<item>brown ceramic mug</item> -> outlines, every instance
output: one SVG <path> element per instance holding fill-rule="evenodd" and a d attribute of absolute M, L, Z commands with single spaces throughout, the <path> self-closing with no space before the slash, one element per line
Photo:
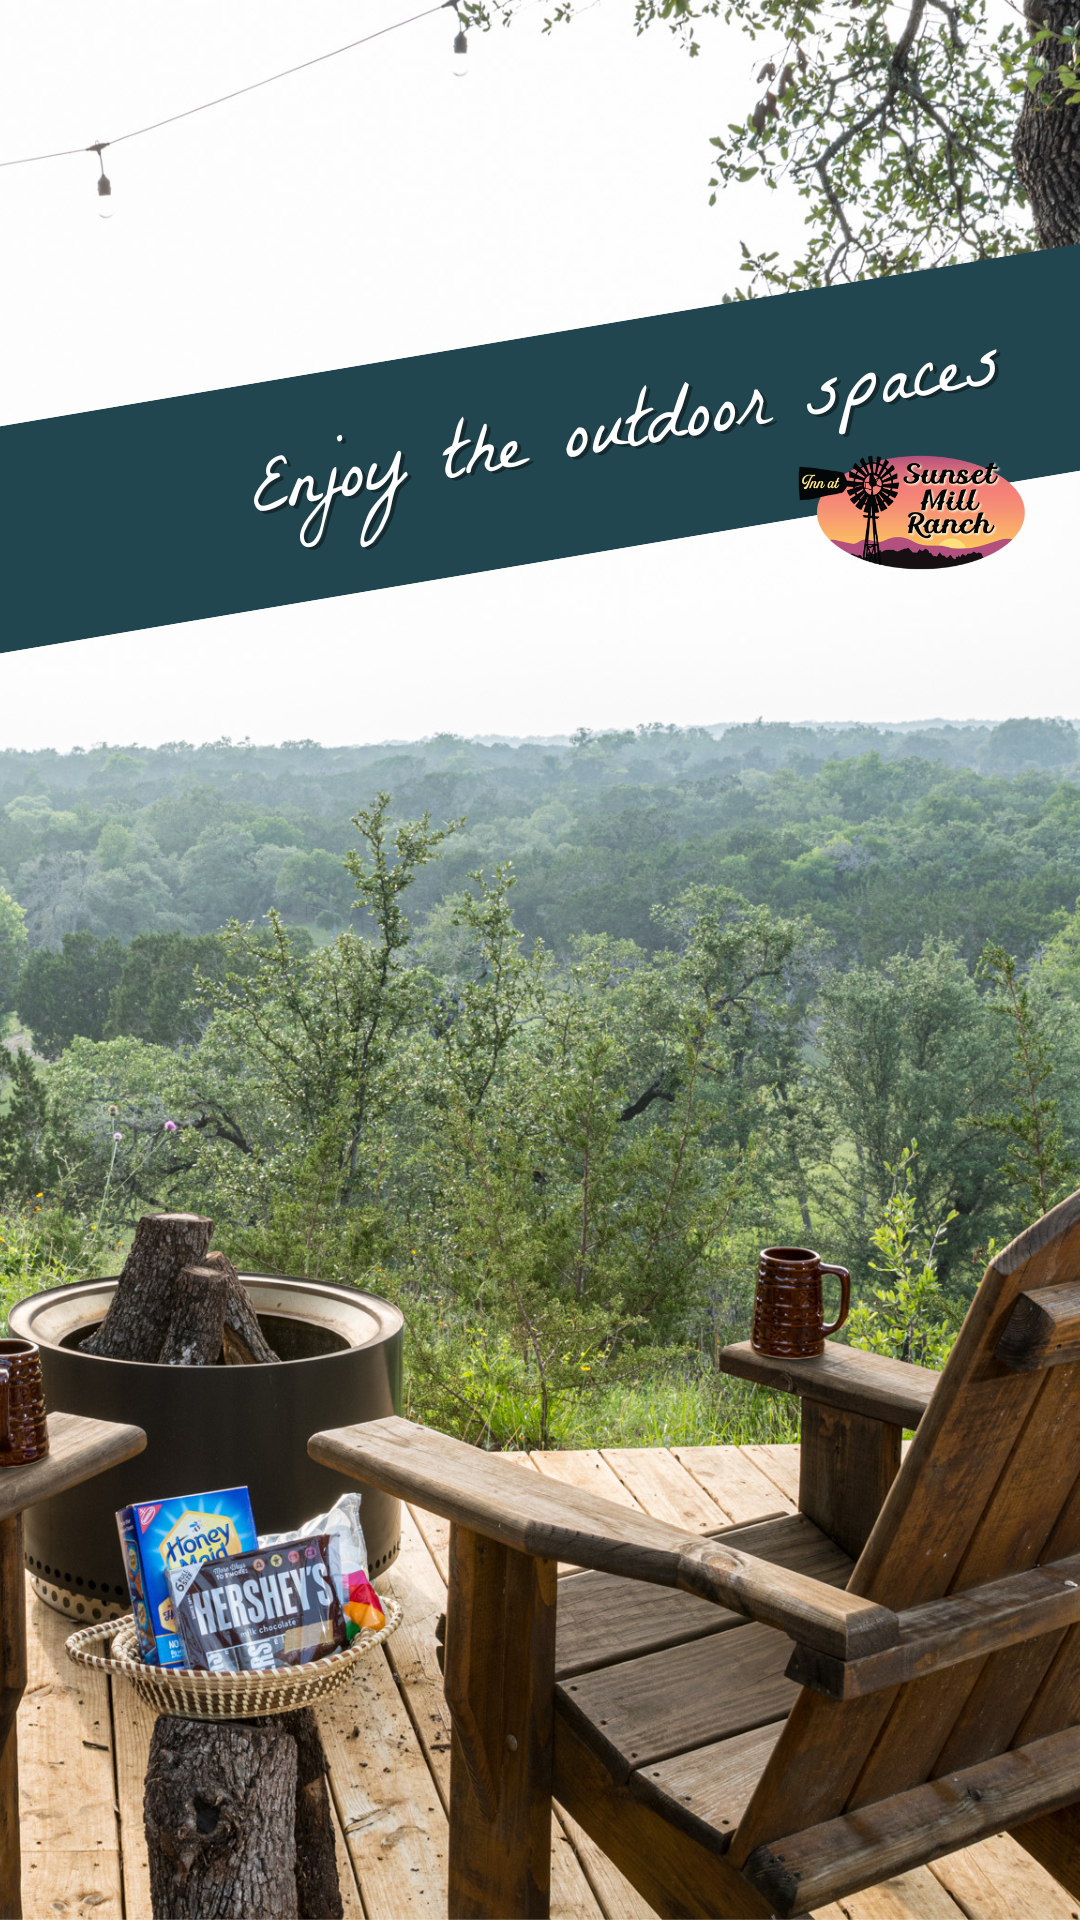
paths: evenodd
<path fill-rule="evenodd" d="M 836 1333 L 848 1316 L 850 1300 L 850 1276 L 847 1268 L 823 1263 L 815 1251 L 797 1247 L 772 1247 L 760 1253 L 751 1341 L 756 1352 L 786 1358 L 815 1357 L 823 1353 L 825 1336 Z M 842 1285 L 839 1317 L 829 1325 L 823 1322 L 822 1275 L 838 1276 Z"/>
<path fill-rule="evenodd" d="M 0 1468 L 27 1465 L 49 1453 L 49 1442 L 39 1349 L 31 1341 L 15 1338 L 0 1339 Z"/>

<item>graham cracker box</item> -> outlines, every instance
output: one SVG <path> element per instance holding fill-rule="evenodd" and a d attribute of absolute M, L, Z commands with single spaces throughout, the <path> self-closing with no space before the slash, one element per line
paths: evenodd
<path fill-rule="evenodd" d="M 184 1666 L 187 1658 L 182 1638 L 178 1632 L 168 1577 L 169 1572 L 255 1550 L 258 1542 L 246 1486 L 138 1503 L 120 1510 L 116 1515 L 141 1657 L 147 1665 Z"/>

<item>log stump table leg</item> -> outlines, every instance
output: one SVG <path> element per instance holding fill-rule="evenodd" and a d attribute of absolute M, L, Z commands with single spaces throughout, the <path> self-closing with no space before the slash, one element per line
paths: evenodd
<path fill-rule="evenodd" d="M 21 1920 L 21 1857 L 16 1715 L 26 1683 L 26 1650 L 22 1516 L 16 1513 L 0 1522 L 0 1912 L 6 1920 Z"/>
<path fill-rule="evenodd" d="M 446 1657 L 446 1696 L 452 1722 L 449 1861 L 449 1913 L 452 1920 L 547 1920 L 550 1904 L 551 1796 L 553 1760 L 556 1562 L 536 1559 L 456 1525 L 451 1530 Z"/>

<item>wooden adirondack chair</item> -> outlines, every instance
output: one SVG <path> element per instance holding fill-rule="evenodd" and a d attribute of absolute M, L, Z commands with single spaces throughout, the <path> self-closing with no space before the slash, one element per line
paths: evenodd
<path fill-rule="evenodd" d="M 395 1418 L 315 1435 L 313 1457 L 451 1520 L 446 1689 L 453 1723 L 449 1910 L 454 1919 L 547 1915 L 551 1795 L 578 1820 L 662 1916 L 797 1915 L 1005 1829 L 1080 1898 L 1080 1205 L 1078 1193 L 1019 1237 L 988 1268 L 946 1369 L 939 1377 L 840 1348 L 770 1375 L 804 1396 L 804 1502 L 816 1510 L 700 1538 Z M 898 1473 L 901 1426 L 919 1420 L 916 1436 Z M 592 1569 L 560 1580 L 556 1618 L 556 1562 Z M 737 1347 L 728 1364 L 745 1373 L 758 1363 Z"/>

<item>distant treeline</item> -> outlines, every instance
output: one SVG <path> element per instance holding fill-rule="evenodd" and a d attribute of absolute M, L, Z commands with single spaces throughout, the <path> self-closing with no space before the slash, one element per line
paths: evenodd
<path fill-rule="evenodd" d="M 1039 948 L 1080 894 L 1080 744 L 1074 725 L 1064 720 L 1014 719 L 1003 724 L 892 729 L 761 724 L 714 729 L 655 726 L 597 735 L 581 729 L 567 744 L 484 744 L 446 735 L 410 745 L 325 748 L 309 740 L 262 748 L 246 742 L 0 753 L 0 884 L 23 907 L 29 949 L 59 950 L 67 934 L 86 933 L 127 946 L 139 933 L 205 935 L 232 918 L 260 922 L 270 908 L 325 937 L 352 923 L 353 890 L 342 864 L 357 803 L 381 787 L 393 792 L 395 818 L 466 819 L 466 826 L 416 879 L 412 911 L 421 917 L 477 867 L 513 860 L 517 924 L 559 952 L 580 932 L 605 932 L 654 950 L 664 937 L 651 908 L 674 901 L 688 884 L 722 884 L 778 911 L 807 915 L 829 937 L 837 965 L 873 964 L 934 934 L 956 942 L 970 963 L 992 937 L 1022 957 Z"/>

